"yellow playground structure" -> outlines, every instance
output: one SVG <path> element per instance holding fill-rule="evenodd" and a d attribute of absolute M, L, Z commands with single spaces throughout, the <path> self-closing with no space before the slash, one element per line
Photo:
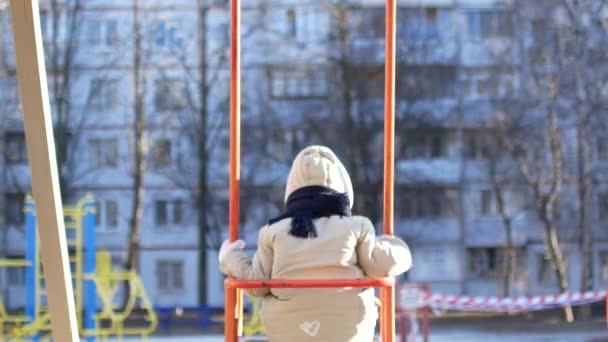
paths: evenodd
<path fill-rule="evenodd" d="M 63 208 L 70 267 L 80 335 L 87 341 L 95 341 L 97 337 L 106 340 L 110 336 L 122 337 L 128 335 L 140 336 L 143 340 L 156 329 L 158 322 L 156 314 L 136 271 L 121 271 L 112 269 L 111 257 L 108 251 L 96 249 L 95 232 L 95 202 L 92 195 L 87 195 L 74 206 L 67 206 Z M 0 259 L 0 267 L 25 267 L 25 305 L 23 313 L 9 313 L 0 294 L 0 341 L 51 341 L 50 319 L 47 307 L 47 298 L 48 294 L 46 290 L 38 246 L 38 237 L 34 201 L 28 196 L 25 207 L 26 245 L 24 259 Z M 142 324 L 137 326 L 133 323 L 126 324 L 127 319 L 135 313 L 140 313 Z M 129 297 L 119 303 L 117 296 L 119 289 L 128 286 Z"/>

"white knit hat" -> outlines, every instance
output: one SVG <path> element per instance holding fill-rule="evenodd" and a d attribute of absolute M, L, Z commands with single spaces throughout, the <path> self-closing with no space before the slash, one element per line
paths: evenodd
<path fill-rule="evenodd" d="M 327 187 L 339 192 L 347 194 L 352 208 L 354 201 L 354 195 L 351 180 L 346 170 L 343 165 L 331 149 L 324 146 L 315 145 L 307 147 L 300 151 L 294 160 L 288 177 L 284 200 L 286 201 L 291 193 L 300 188 L 308 186 L 322 186 Z"/>

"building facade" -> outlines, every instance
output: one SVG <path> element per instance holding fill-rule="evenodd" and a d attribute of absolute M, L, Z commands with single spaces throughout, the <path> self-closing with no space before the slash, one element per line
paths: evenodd
<path fill-rule="evenodd" d="M 58 125 L 68 132 L 61 164 L 67 202 L 91 192 L 98 201 L 98 246 L 111 251 L 116 268 L 125 264 L 132 199 L 133 167 L 134 57 L 137 35 L 141 40 L 146 152 L 145 189 L 140 244 L 140 274 L 154 305 L 196 305 L 199 300 L 199 282 L 205 282 L 208 304 L 223 304 L 223 277 L 217 268 L 216 249 L 227 234 L 229 2 L 225 1 L 161 0 L 142 1 L 136 10 L 133 2 L 109 0 L 65 1 L 59 10 L 42 1 L 41 24 L 45 40 L 52 106 Z M 406 239 L 414 252 L 414 268 L 401 280 L 429 283 L 435 292 L 493 295 L 502 294 L 506 238 L 490 171 L 492 122 L 498 112 L 522 96 L 521 66 L 525 44 L 518 44 L 512 2 L 483 0 L 425 0 L 399 2 L 398 44 L 395 232 Z M 243 67 L 242 232 L 250 250 L 254 250 L 259 227 L 280 210 L 288 164 L 298 150 L 311 142 L 331 145 L 345 161 L 357 185 L 356 211 L 371 217 L 380 225 L 383 91 L 384 1 L 331 2 L 275 0 L 256 0 L 243 4 Z M 0 255 L 19 258 L 24 252 L 22 207 L 30 182 L 15 76 L 8 10 L 0 11 L 1 38 L 0 103 L 4 158 L 2 162 L 4 212 Z M 506 211 L 511 219 L 517 264 L 513 292 L 519 294 L 556 293 L 556 285 L 543 242 L 543 230 L 530 201 L 530 189 L 519 180 L 505 187 Z M 593 232 L 592 262 L 595 289 L 608 286 L 608 235 L 604 220 L 608 215 L 608 180 L 600 176 L 608 164 L 608 136 L 603 132 L 592 133 L 590 153 L 595 173 L 587 210 Z M 560 191 L 559 227 L 572 290 L 580 287 L 581 247 L 575 219 L 576 183 L 568 177 Z M 24 277 L 17 269 L 0 272 L 0 288 L 9 308 L 21 306 Z M 572 155 L 576 133 L 563 119 L 564 156 Z M 206 168 L 207 206 L 200 208 L 201 167 Z M 206 224 L 207 258 L 200 258 L 201 216 Z M 206 278 L 199 274 L 201 261 L 207 264 Z M 135 19 L 141 27 L 138 35 L 134 30 Z"/>

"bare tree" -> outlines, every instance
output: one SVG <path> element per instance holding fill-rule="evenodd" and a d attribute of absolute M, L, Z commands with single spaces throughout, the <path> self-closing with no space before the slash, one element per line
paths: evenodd
<path fill-rule="evenodd" d="M 198 28 L 198 53 L 199 57 L 198 68 L 199 73 L 198 88 L 200 108 L 198 112 L 200 116 L 199 121 L 200 126 L 199 131 L 200 134 L 197 148 L 199 160 L 198 189 L 198 194 L 196 201 L 198 212 L 199 244 L 199 285 L 198 289 L 199 297 L 199 303 L 203 304 L 207 304 L 207 248 L 208 244 L 207 239 L 209 228 L 207 219 L 207 215 L 203 214 L 208 206 L 209 201 L 208 176 L 208 162 L 209 156 L 207 150 L 207 142 L 208 100 L 207 71 L 207 21 L 208 9 L 203 2 L 203 0 L 197 0 Z"/>
<path fill-rule="evenodd" d="M 501 219 L 505 233 L 506 242 L 505 251 L 505 258 L 503 266 L 503 297 L 511 297 L 513 284 L 515 280 L 516 270 L 516 250 L 513 244 L 513 231 L 512 224 L 513 218 L 512 213 L 507 212 L 505 193 L 508 186 L 513 183 L 509 176 L 506 172 L 501 172 L 501 167 L 504 166 L 504 160 L 501 160 L 504 155 L 503 152 L 509 153 L 506 149 L 501 149 L 502 144 L 500 140 L 500 133 L 494 141 L 492 141 L 492 154 L 489 160 L 489 168 L 490 178 L 495 199 L 497 212 Z"/>
<path fill-rule="evenodd" d="M 144 124 L 145 117 L 144 110 L 143 88 L 144 80 L 142 54 L 142 38 L 140 18 L 140 7 L 139 0 L 134 0 L 133 5 L 133 67 L 134 87 L 133 91 L 134 99 L 134 111 L 132 128 L 133 138 L 132 153 L 133 151 L 133 192 L 131 216 L 129 220 L 128 247 L 126 266 L 128 270 L 138 270 L 140 253 L 141 223 L 143 212 L 144 180 L 145 167 Z M 130 297 L 125 294 L 124 298 Z"/>
<path fill-rule="evenodd" d="M 324 131 L 322 122 L 314 125 L 314 131 L 321 136 L 322 140 L 344 152 L 343 158 L 359 197 L 354 204 L 354 210 L 369 216 L 372 221 L 377 221 L 381 214 L 382 204 L 380 200 L 382 179 L 382 156 L 377 149 L 382 147 L 377 143 L 383 129 L 383 112 L 370 100 L 382 98 L 383 67 L 373 61 L 357 59 L 358 56 L 373 56 L 374 47 L 373 42 L 382 40 L 383 34 L 376 32 L 369 37 L 370 47 L 354 51 L 354 40 L 364 32 L 364 21 L 358 21 L 357 17 L 365 20 L 365 16 L 373 16 L 379 22 L 383 22 L 385 16 L 367 9 L 357 13 L 358 9 L 347 1 L 338 1 L 324 4 L 330 14 L 332 26 L 330 37 L 330 43 L 335 53 L 326 57 L 328 75 L 332 89 L 328 96 L 328 107 L 333 117 L 341 119 L 326 126 L 330 129 Z M 335 127 L 339 127 L 343 134 L 335 135 Z M 359 143 L 365 140 L 369 143 Z"/>
<path fill-rule="evenodd" d="M 76 132 L 73 126 L 78 121 L 72 111 L 71 92 L 75 58 L 79 43 L 79 37 L 82 18 L 81 11 L 83 7 L 81 0 L 70 0 L 66 1 L 50 0 L 45 5 L 46 31 L 48 39 L 44 39 L 51 98 L 51 102 L 53 106 L 55 138 L 55 143 L 57 147 L 57 161 L 62 197 L 69 198 L 72 192 L 71 185 L 74 178 L 72 174 L 74 158 L 71 154 Z"/>
<path fill-rule="evenodd" d="M 219 82 L 222 75 L 222 67 L 227 61 L 227 46 L 222 44 L 217 54 L 216 65 L 209 61 L 209 52 L 208 35 L 210 31 L 208 18 L 211 7 L 211 2 L 202 0 L 196 0 L 197 26 L 196 54 L 198 59 L 193 66 L 189 55 L 178 49 L 174 50 L 174 55 L 183 77 L 185 85 L 184 89 L 185 105 L 179 124 L 188 140 L 194 146 L 196 171 L 192 175 L 195 180 L 194 184 L 188 179 L 180 176 L 186 173 L 193 173 L 188 168 L 193 165 L 176 165 L 178 172 L 169 171 L 164 174 L 178 187 L 187 190 L 192 196 L 196 206 L 199 246 L 199 278 L 198 297 L 201 304 L 207 303 L 207 255 L 209 247 L 218 248 L 221 241 L 210 242 L 210 234 L 216 237 L 221 235 L 221 231 L 217 232 L 209 232 L 213 230 L 222 230 L 224 226 L 215 216 L 215 211 L 212 207 L 221 199 L 214 197 L 214 189 L 210 186 L 209 178 L 212 152 L 219 147 L 220 135 L 227 121 L 227 115 L 210 115 L 210 113 L 221 111 L 229 99 L 225 98 L 220 99 L 219 103 L 210 103 L 210 92 L 214 87 L 223 85 Z"/>
<path fill-rule="evenodd" d="M 569 289 L 566 261 L 560 245 L 560 238 L 565 232 L 558 233 L 556 211 L 562 210 L 558 206 L 558 201 L 565 179 L 563 150 L 566 145 L 562 140 L 564 125 L 561 112 L 567 110 L 564 106 L 564 97 L 567 93 L 568 66 L 563 61 L 570 46 L 556 34 L 563 25 L 559 17 L 559 10 L 552 1 L 537 1 L 533 3 L 517 0 L 513 5 L 516 25 L 515 36 L 520 60 L 518 76 L 520 84 L 517 101 L 513 103 L 510 117 L 499 117 L 498 124 L 506 138 L 506 145 L 517 163 L 521 177 L 531 193 L 536 214 L 543 228 L 543 239 L 547 257 L 552 265 L 557 286 L 561 293 L 566 293 Z M 570 322 L 574 319 L 572 309 L 569 305 L 564 308 L 565 319 Z M 531 47 L 526 41 L 530 29 L 536 41 Z"/>
<path fill-rule="evenodd" d="M 558 2 L 552 1 L 539 1 L 532 3 L 519 2 L 515 7 L 520 9 L 519 14 L 521 18 L 531 19 L 534 40 L 533 47 L 525 51 L 529 73 L 538 85 L 539 81 L 551 74 L 552 89 L 559 98 L 553 111 L 561 111 L 569 114 L 560 114 L 561 120 L 557 125 L 574 127 L 576 136 L 573 141 L 574 153 L 570 167 L 565 167 L 560 178 L 576 187 L 577 197 L 576 206 L 578 225 L 576 233 L 581 252 L 580 272 L 581 290 L 591 290 L 593 286 L 592 231 L 591 219 L 593 170 L 591 147 L 595 128 L 602 119 L 605 109 L 603 90 L 606 79 L 606 52 L 597 47 L 607 40 L 607 33 L 603 18 L 606 2 L 602 0 L 592 1 L 563 0 Z M 585 305 L 580 312 L 584 319 L 590 314 L 589 307 Z M 564 280 L 557 277 L 561 290 L 568 283 Z M 551 259 L 554 263 L 558 258 L 552 255 Z M 554 265 L 557 272 L 562 267 Z"/>
<path fill-rule="evenodd" d="M 602 88 L 606 80 L 606 76 L 604 71 L 606 54 L 602 49 L 597 49 L 598 40 L 593 38 L 601 35 L 601 41 L 606 41 L 607 32 L 603 24 L 603 11 L 607 2 L 603 0 L 592 1 L 562 0 L 559 6 L 564 9 L 566 22 L 558 33 L 561 44 L 569 48 L 561 54 L 563 64 L 570 67 L 563 69 L 568 70 L 574 86 L 572 90 L 574 107 L 574 120 L 576 127 L 576 149 L 577 153 L 576 166 L 577 171 L 576 178 L 578 197 L 579 243 L 582 252 L 581 269 L 581 289 L 585 291 L 591 290 L 593 286 L 592 231 L 590 222 L 591 194 L 591 181 L 592 171 L 591 166 L 592 122 L 597 121 L 597 116 L 602 115 L 603 99 Z M 588 317 L 590 313 L 588 305 L 582 312 L 583 316 Z"/>
<path fill-rule="evenodd" d="M 500 123 L 510 137 L 508 144 L 518 164 L 521 176 L 531 191 L 536 213 L 542 224 L 544 236 L 543 240 L 550 260 L 554 268 L 555 277 L 560 293 L 566 293 L 569 288 L 566 270 L 566 264 L 560 245 L 555 216 L 556 204 L 562 184 L 562 134 L 557 121 L 557 111 L 556 104 L 559 86 L 559 79 L 550 77 L 546 79 L 537 80 L 536 86 L 542 89 L 541 93 L 547 98 L 540 100 L 537 109 L 545 116 L 537 119 L 531 125 L 521 121 L 514 123 L 512 119 L 503 118 L 503 122 Z M 571 306 L 566 306 L 565 313 L 568 322 L 574 319 Z"/>

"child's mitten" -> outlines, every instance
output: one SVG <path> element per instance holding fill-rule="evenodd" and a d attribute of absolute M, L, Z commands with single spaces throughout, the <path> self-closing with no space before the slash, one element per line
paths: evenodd
<path fill-rule="evenodd" d="M 218 258 L 221 265 L 223 259 L 229 251 L 235 248 L 238 248 L 243 249 L 245 246 L 245 242 L 242 240 L 236 240 L 233 242 L 228 241 L 230 240 L 225 240 L 222 245 L 220 249 L 218 254 Z"/>

